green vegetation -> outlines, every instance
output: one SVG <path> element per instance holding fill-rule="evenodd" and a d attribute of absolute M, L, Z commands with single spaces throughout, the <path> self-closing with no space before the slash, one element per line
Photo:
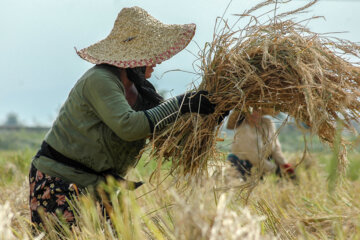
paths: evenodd
<path fill-rule="evenodd" d="M 85 239 L 220 239 L 272 239 L 276 236 L 282 239 L 360 239 L 360 205 L 358 200 L 360 196 L 360 154 L 352 151 L 349 155 L 349 165 L 346 176 L 340 178 L 331 192 L 328 188 L 328 178 L 334 167 L 330 162 L 334 155 L 330 150 L 318 151 L 313 150 L 296 169 L 298 178 L 295 182 L 269 175 L 259 182 L 254 189 L 244 187 L 239 179 L 231 174 L 232 169 L 223 164 L 212 167 L 210 177 L 193 181 L 188 179 L 191 189 L 184 190 L 171 185 L 172 176 L 167 177 L 163 184 L 156 188 L 156 179 L 149 181 L 152 172 L 157 166 L 156 161 L 150 161 L 145 154 L 136 168 L 126 177 L 132 180 L 142 180 L 147 183 L 135 191 L 125 190 L 115 183 L 107 187 L 112 207 L 108 209 L 110 220 L 106 220 L 98 207 L 91 198 L 85 196 L 75 202 L 78 225 L 70 229 L 64 223 L 57 221 L 48 223 L 49 232 L 47 239 Z M 36 152 L 38 145 L 33 148 L 29 146 L 24 149 L 0 151 L 0 239 L 33 239 L 37 236 L 45 236 L 40 232 L 35 232 L 32 236 L 29 221 L 27 176 L 31 159 Z M 289 133 L 282 139 L 286 156 L 292 163 L 298 163 L 302 155 L 302 147 L 297 151 L 289 151 L 284 139 L 294 139 Z M 228 137 L 224 142 L 219 142 L 219 149 L 225 149 L 232 141 Z M 163 177 L 166 176 L 168 165 L 163 166 Z M 226 150 L 220 157 L 224 159 L 226 155 Z M 292 143 L 299 145 L 301 138 L 297 138 L 299 142 Z M 63 229 L 58 233 L 54 228 Z M 22 131 L 24 140 L 26 134 Z M 43 139 L 39 136 L 39 143 Z"/>
<path fill-rule="evenodd" d="M 302 132 L 293 124 L 288 124 L 286 125 L 281 127 L 279 131 L 279 141 L 281 142 L 283 150 L 286 152 L 299 152 L 304 150 L 305 146 L 305 140 L 304 140 L 306 137 L 306 143 L 309 150 L 309 151 L 314 152 L 324 152 L 324 151 L 328 152 L 330 151 L 329 147 L 325 145 L 321 142 L 317 136 L 310 136 L 310 133 L 306 132 Z"/>
<path fill-rule="evenodd" d="M 23 128 L 14 129 L 8 128 L 10 129 L 3 128 L 5 129 L 0 129 L 0 150 L 18 150 L 33 149 L 37 149 L 40 145 L 47 131 L 46 129 L 45 129 L 38 128 L 40 129 Z"/>
<path fill-rule="evenodd" d="M 18 151 L 0 151 L 0 187 L 4 187 L 10 184 L 17 183 L 24 180 L 24 178 L 28 173 L 29 168 L 32 157 L 37 153 L 33 150 L 20 150 Z"/>

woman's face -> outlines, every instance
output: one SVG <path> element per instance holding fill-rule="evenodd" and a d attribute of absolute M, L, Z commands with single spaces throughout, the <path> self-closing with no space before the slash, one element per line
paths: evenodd
<path fill-rule="evenodd" d="M 147 79 L 151 77 L 152 73 L 153 72 L 156 65 L 157 64 L 150 66 L 146 66 L 145 74 L 145 78 Z"/>

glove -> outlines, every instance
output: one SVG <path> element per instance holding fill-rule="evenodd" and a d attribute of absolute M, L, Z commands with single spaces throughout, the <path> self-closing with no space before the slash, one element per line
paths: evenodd
<path fill-rule="evenodd" d="M 180 111 L 182 114 L 192 112 L 190 113 L 195 113 L 206 114 L 206 115 L 214 113 L 216 105 L 211 103 L 207 97 L 208 93 L 207 91 L 201 90 L 202 91 L 194 92 L 189 92 L 182 95 L 180 95 L 176 97 L 178 101 L 180 107 Z"/>
<path fill-rule="evenodd" d="M 197 92 L 190 92 L 167 100 L 155 107 L 144 111 L 144 113 L 148 120 L 150 128 L 150 132 L 153 133 L 156 126 L 156 131 L 162 130 L 166 125 L 174 121 L 178 115 L 179 111 L 182 114 L 190 112 L 198 113 L 203 114 L 210 114 L 214 112 L 215 108 L 215 104 L 212 104 L 207 97 L 208 93 L 207 91 L 199 91 Z"/>

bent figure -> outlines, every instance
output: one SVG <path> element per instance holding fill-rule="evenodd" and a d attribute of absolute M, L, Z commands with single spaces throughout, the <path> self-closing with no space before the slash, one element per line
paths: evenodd
<path fill-rule="evenodd" d="M 170 58 L 186 47 L 193 37 L 195 30 L 195 24 L 175 25 L 166 25 L 151 16 L 144 10 L 138 7 L 123 8 L 117 18 L 110 34 L 107 38 L 99 42 L 77 52 L 80 57 L 94 64 L 77 82 L 69 94 L 50 130 L 46 135 L 39 151 L 33 159 L 29 175 L 30 185 L 30 197 L 31 221 L 36 224 L 41 224 L 42 220 L 39 214 L 40 209 L 46 214 L 61 214 L 70 223 L 74 223 L 74 216 L 67 200 L 92 187 L 96 188 L 99 183 L 104 182 L 109 175 L 120 181 L 122 181 L 130 167 L 135 167 L 137 163 L 136 157 L 144 146 L 146 138 L 165 127 L 176 119 L 178 115 L 190 112 L 201 114 L 210 114 L 214 112 L 215 105 L 208 100 L 206 91 L 191 92 L 166 100 L 159 95 L 152 84 L 147 80 L 151 75 L 155 66 Z M 142 183 L 135 183 L 135 188 Z"/>
<path fill-rule="evenodd" d="M 251 173 L 251 169 L 255 167 L 263 172 L 275 172 L 281 176 L 282 170 L 289 175 L 294 177 L 294 170 L 286 160 L 282 152 L 280 143 L 277 136 L 274 124 L 270 119 L 265 117 L 266 111 L 255 111 L 251 114 L 246 114 L 244 115 L 237 111 L 234 111 L 230 116 L 227 125 L 227 129 L 235 129 L 234 140 L 231 147 L 231 154 L 228 155 L 228 159 L 244 178 Z"/>

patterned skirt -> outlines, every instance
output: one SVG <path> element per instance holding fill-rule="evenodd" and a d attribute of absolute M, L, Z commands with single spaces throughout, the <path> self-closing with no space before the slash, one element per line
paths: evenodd
<path fill-rule="evenodd" d="M 42 220 L 39 211 L 43 212 L 45 217 L 48 213 L 55 216 L 62 216 L 69 224 L 73 224 L 75 220 L 74 218 L 74 214 L 69 205 L 68 201 L 75 198 L 79 195 L 79 191 L 75 184 L 70 184 L 57 177 L 53 177 L 43 173 L 35 168 L 32 164 L 29 175 L 30 190 L 29 205 L 30 203 L 31 221 L 35 224 L 41 226 L 42 224 Z"/>

